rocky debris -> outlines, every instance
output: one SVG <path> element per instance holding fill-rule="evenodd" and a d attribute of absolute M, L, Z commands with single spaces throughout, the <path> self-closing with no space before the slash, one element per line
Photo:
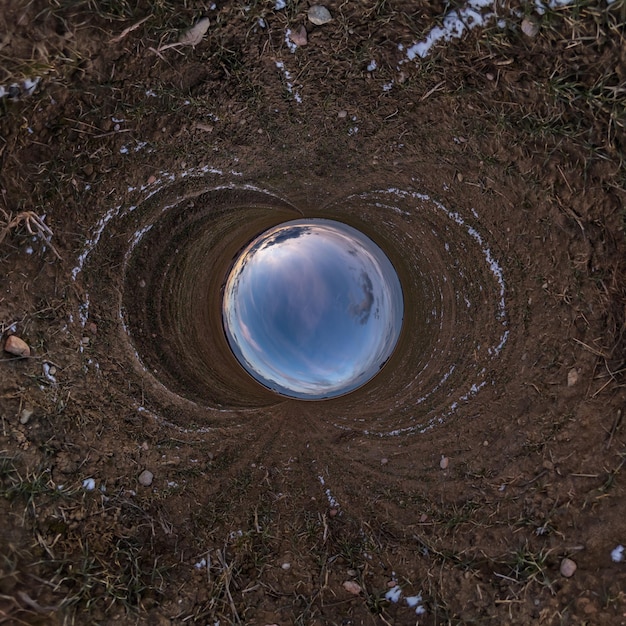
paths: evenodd
<path fill-rule="evenodd" d="M 563 577 L 569 578 L 573 576 L 577 569 L 577 564 L 573 560 L 568 558 L 564 558 L 561 563 L 560 568 L 560 572 Z"/>
<path fill-rule="evenodd" d="M 297 46 L 305 46 L 308 42 L 308 38 L 306 28 L 303 26 L 295 30 L 290 32 L 289 39 Z"/>
<path fill-rule="evenodd" d="M 21 410 L 20 415 L 19 422 L 23 425 L 27 424 L 34 413 L 34 409 L 31 407 L 27 405 Z"/>
<path fill-rule="evenodd" d="M 448 468 L 449 464 L 449 458 L 443 455 L 442 456 L 439 464 L 441 469 L 444 470 Z"/>
<path fill-rule="evenodd" d="M 287 571 L 291 569 L 291 564 L 288 562 L 284 562 L 283 564 L 282 562 L 281 568 L 285 571 Z"/>
<path fill-rule="evenodd" d="M 567 385 L 568 387 L 572 387 L 577 384 L 577 383 L 579 379 L 579 373 L 577 369 L 576 368 L 572 368 L 568 373 L 567 378 Z"/>
<path fill-rule="evenodd" d="M 539 33 L 540 27 L 536 20 L 532 18 L 527 17 L 522 20 L 521 27 L 522 32 L 527 36 L 531 38 L 535 37 Z"/>
<path fill-rule="evenodd" d="M 6 340 L 4 348 L 5 351 L 16 356 L 24 358 L 29 357 L 31 353 L 30 349 L 27 343 L 16 335 L 10 335 Z"/>
<path fill-rule="evenodd" d="M 333 19 L 330 13 L 326 7 L 318 5 L 314 5 L 309 8 L 308 13 L 308 18 L 310 22 L 316 25 L 321 25 L 325 24 L 329 22 Z"/>
<path fill-rule="evenodd" d="M 151 485 L 153 481 L 154 476 L 153 473 L 148 470 L 143 470 L 145 471 L 142 471 L 138 478 L 138 482 L 143 486 L 147 487 Z"/>
<path fill-rule="evenodd" d="M 360 594 L 362 590 L 359 584 L 354 581 L 345 581 L 342 586 L 349 593 L 356 596 Z"/>

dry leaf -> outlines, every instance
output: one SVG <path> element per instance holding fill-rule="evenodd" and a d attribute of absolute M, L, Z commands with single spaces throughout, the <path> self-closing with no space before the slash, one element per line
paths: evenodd
<path fill-rule="evenodd" d="M 196 46 L 201 42 L 209 27 L 210 23 L 210 19 L 206 17 L 201 19 L 189 29 L 180 34 L 178 43 L 184 46 Z"/>

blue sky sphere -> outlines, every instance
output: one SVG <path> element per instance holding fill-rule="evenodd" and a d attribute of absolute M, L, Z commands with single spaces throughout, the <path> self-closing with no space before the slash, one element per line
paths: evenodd
<path fill-rule="evenodd" d="M 357 230 L 340 222 L 323 219 L 287 221 L 264 232 L 245 248 L 234 264 L 227 279 L 223 300 L 223 318 L 226 335 L 232 351 L 245 370 L 263 385 L 285 396 L 303 399 L 323 399 L 345 394 L 363 385 L 373 377 L 392 354 L 402 326 L 403 299 L 400 281 L 389 259 L 373 241 Z"/>

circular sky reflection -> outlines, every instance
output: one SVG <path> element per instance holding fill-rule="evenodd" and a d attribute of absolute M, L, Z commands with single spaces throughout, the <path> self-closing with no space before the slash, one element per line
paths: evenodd
<path fill-rule="evenodd" d="M 239 362 L 260 383 L 283 395 L 303 399 L 323 399 L 345 394 L 364 384 L 378 372 L 393 352 L 402 325 L 403 300 L 400 282 L 390 261 L 374 242 L 354 228 L 338 222 L 324 219 L 290 221 L 266 231 L 245 248 L 235 263 L 227 279 L 223 302 L 223 320 L 228 341 Z"/>

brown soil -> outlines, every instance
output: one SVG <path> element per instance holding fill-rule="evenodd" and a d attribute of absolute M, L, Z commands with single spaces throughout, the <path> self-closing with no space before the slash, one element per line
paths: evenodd
<path fill-rule="evenodd" d="M 2 222 L 0 319 L 2 342 L 15 333 L 32 347 L 29 359 L 1 353 L 0 381 L 0 623 L 195 624 L 626 624 L 626 563 L 611 561 L 611 550 L 626 542 L 624 404 L 625 400 L 624 173 L 626 63 L 623 1 L 601 6 L 586 2 L 543 15 L 538 36 L 527 38 L 506 6 L 507 28 L 487 27 L 436 48 L 429 58 L 409 63 L 397 46 L 422 39 L 444 12 L 443 2 L 327 2 L 335 20 L 317 28 L 305 21 L 308 4 L 293 1 L 277 12 L 272 1 L 231 4 L 109 1 L 1 3 L 0 85 L 42 75 L 34 94 L 0 100 Z M 380 374 L 362 389 L 332 401 L 289 401 L 253 384 L 233 359 L 220 328 L 220 290 L 235 252 L 266 227 L 299 215 L 336 218 L 360 228 L 384 247 L 401 275 L 407 312 L 398 349 Z M 164 47 L 204 14 L 212 19 L 208 33 L 196 47 Z M 54 231 L 48 242 L 11 218 L 31 210 Z M 305 24 L 308 44 L 290 53 L 284 31 Z M 578 565 L 571 578 L 559 572 L 566 556 Z M 397 603 L 385 596 L 397 584 L 403 592 Z M 421 615 L 405 600 L 421 594 Z M 149 487 L 138 482 L 144 469 L 154 474 Z"/>

